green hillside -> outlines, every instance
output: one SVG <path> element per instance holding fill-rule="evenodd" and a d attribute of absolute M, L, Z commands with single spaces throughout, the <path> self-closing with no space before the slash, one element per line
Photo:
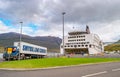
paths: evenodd
<path fill-rule="evenodd" d="M 119 50 L 120 52 L 120 40 L 118 41 L 113 44 L 112 44 L 105 46 L 105 51 L 118 51 Z"/>

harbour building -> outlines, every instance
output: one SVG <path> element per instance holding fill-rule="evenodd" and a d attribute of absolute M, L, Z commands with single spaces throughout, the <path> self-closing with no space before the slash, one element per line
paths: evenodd
<path fill-rule="evenodd" d="M 84 31 L 74 31 L 68 32 L 68 35 L 66 36 L 64 36 L 64 48 L 63 45 L 63 40 L 60 46 L 60 53 L 63 54 L 72 54 L 70 53 L 75 54 L 99 54 L 103 52 L 104 50 L 103 42 L 101 41 L 100 37 L 96 34 L 90 33 L 89 26 L 86 26 L 86 30 Z"/>

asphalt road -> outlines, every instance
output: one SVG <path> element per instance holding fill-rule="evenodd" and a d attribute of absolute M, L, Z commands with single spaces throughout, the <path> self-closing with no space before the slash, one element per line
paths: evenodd
<path fill-rule="evenodd" d="M 10 71 L 0 70 L 0 77 L 120 77 L 120 62 L 115 62 L 113 63 L 107 63 L 99 64 L 91 65 L 81 66 L 67 67 L 63 68 L 47 69 L 42 70 L 26 71 Z"/>

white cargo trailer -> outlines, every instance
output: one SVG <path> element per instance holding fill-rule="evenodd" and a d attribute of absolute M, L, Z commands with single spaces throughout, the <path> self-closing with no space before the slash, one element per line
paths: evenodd
<path fill-rule="evenodd" d="M 18 59 L 19 58 L 19 54 L 21 59 L 30 58 L 42 58 L 47 55 L 47 48 L 45 47 L 39 46 L 37 45 L 24 42 L 14 42 L 14 46 L 11 46 L 7 47 L 5 53 L 3 54 L 3 58 L 7 60 L 7 59 L 11 58 L 12 59 Z"/>

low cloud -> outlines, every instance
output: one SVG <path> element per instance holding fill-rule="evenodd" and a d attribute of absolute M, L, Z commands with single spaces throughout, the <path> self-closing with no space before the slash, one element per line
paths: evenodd
<path fill-rule="evenodd" d="M 120 18 L 120 1 L 118 0 L 103 0 L 105 1 L 97 0 L 0 0 L 0 17 L 4 18 L 5 19 L 9 19 L 12 21 L 12 25 L 15 27 L 19 28 L 18 25 L 20 21 L 23 21 L 24 23 L 24 29 L 26 29 L 29 31 L 22 31 L 26 34 L 28 34 L 32 33 L 35 35 L 50 35 L 62 37 L 62 14 L 60 14 L 64 11 L 66 12 L 65 17 L 65 35 L 67 35 L 67 32 L 72 31 L 74 26 L 76 30 L 81 30 L 85 29 L 85 26 L 88 25 L 90 26 L 91 32 L 95 33 L 99 35 L 103 41 L 115 41 L 119 39 L 118 37 L 120 36 L 120 26 L 119 28 L 120 22 L 119 24 Z M 36 25 L 38 29 L 34 31 L 35 30 L 28 26 L 27 24 L 31 23 L 38 24 Z M 1 25 L 3 25 L 6 30 L 7 28 L 7 26 L 3 24 L 0 24 Z M 4 30 L 3 32 L 2 29 L 0 33 L 5 32 L 7 32 Z M 12 30 L 8 30 L 10 31 L 14 30 L 13 29 L 14 28 L 9 28 Z M 16 31 L 15 29 L 14 31 Z"/>
<path fill-rule="evenodd" d="M 1 20 L 0 22 L 0 33 L 4 32 L 2 31 L 7 31 L 8 29 L 8 28 Z"/>

